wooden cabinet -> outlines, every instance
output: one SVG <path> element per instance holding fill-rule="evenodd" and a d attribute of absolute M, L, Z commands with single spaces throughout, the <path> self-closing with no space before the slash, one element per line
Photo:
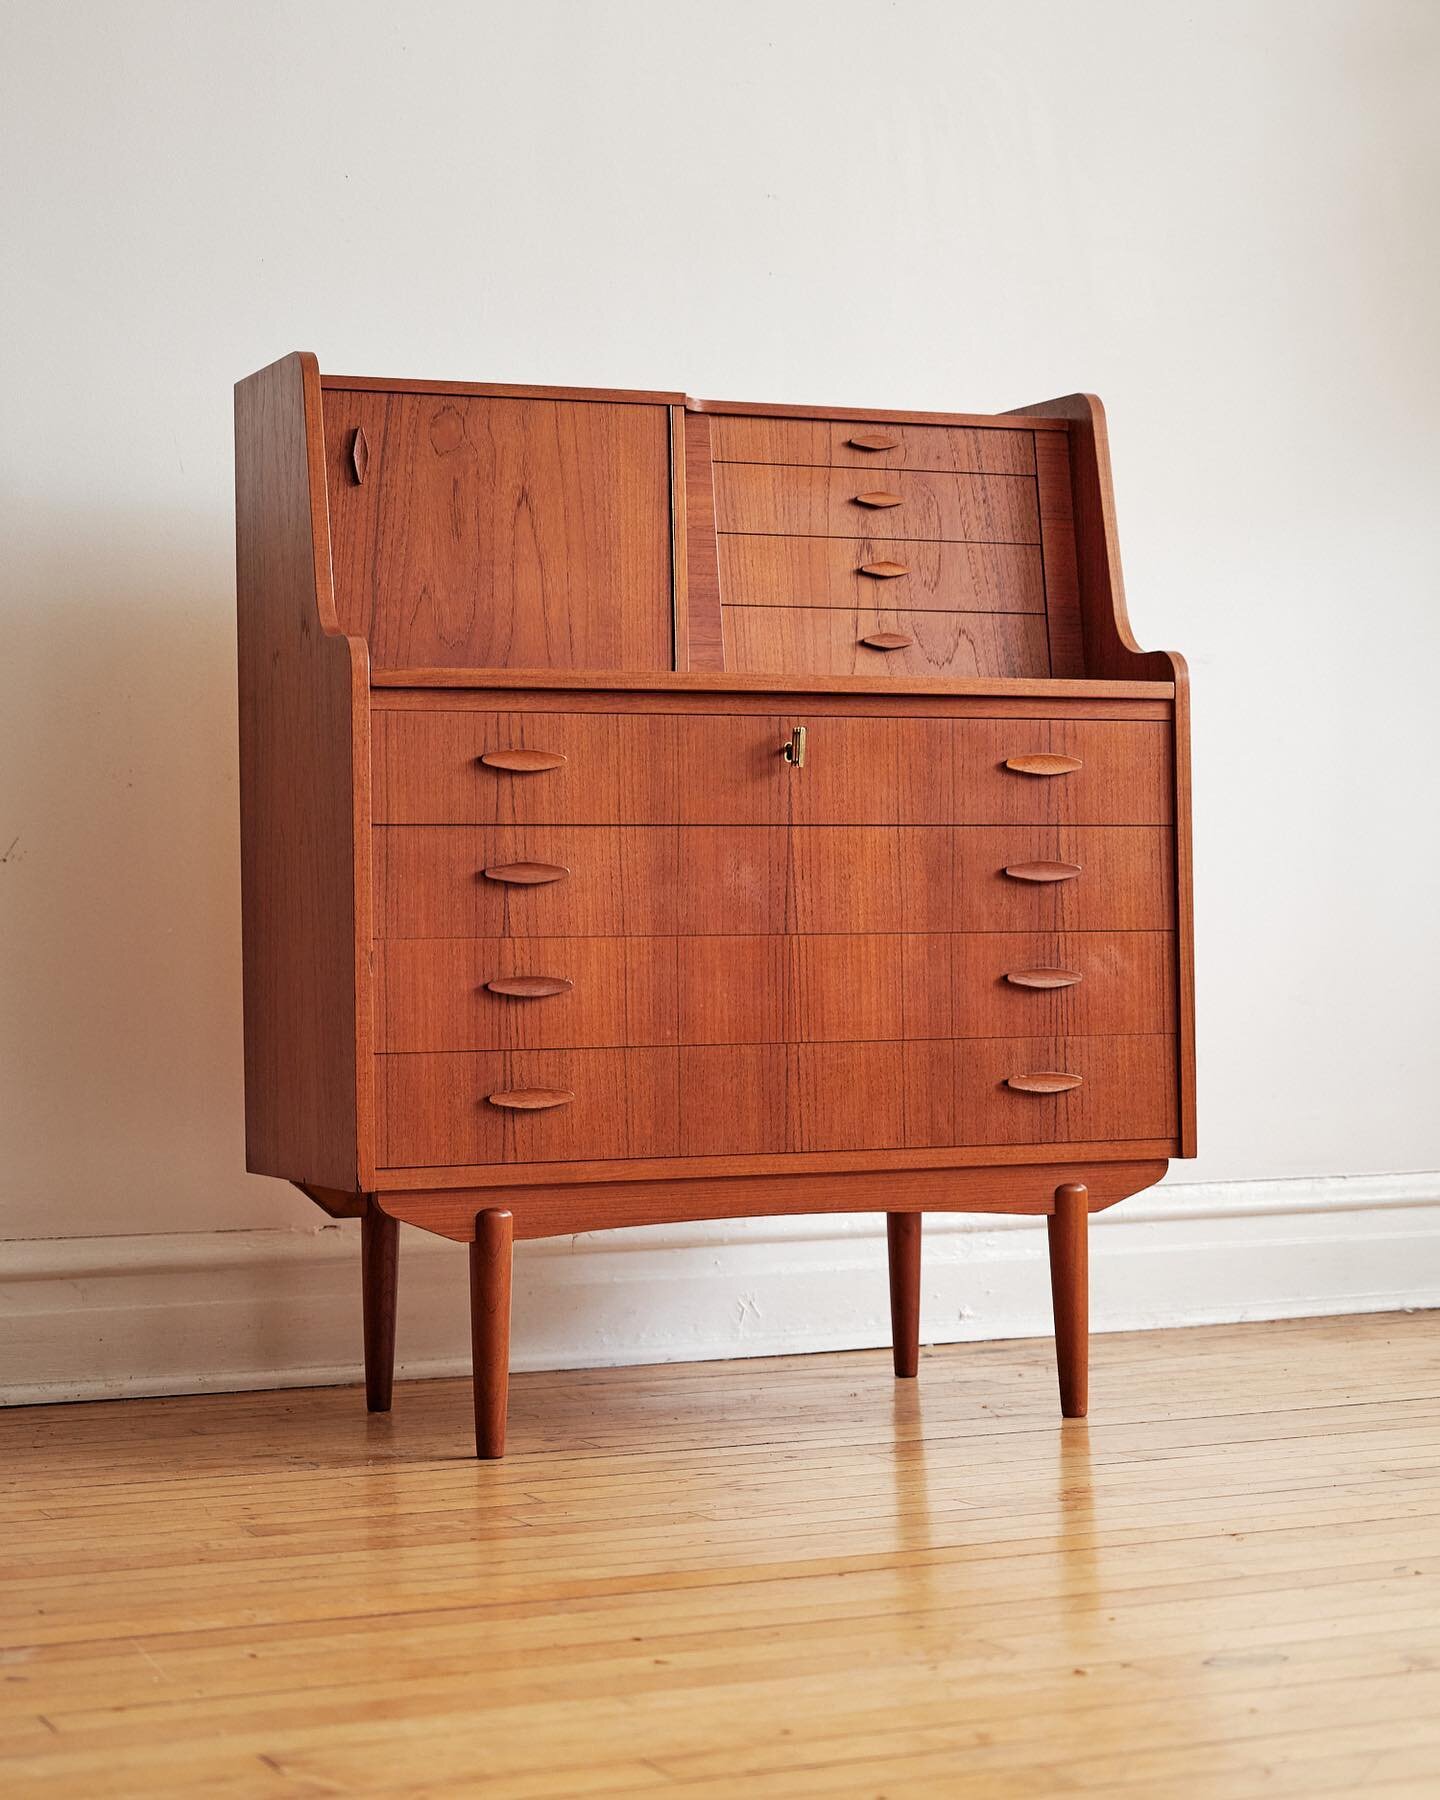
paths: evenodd
<path fill-rule="evenodd" d="M 914 1373 L 918 1218 L 923 1209 L 1029 1212 L 1049 1217 L 1065 1410 L 1084 1411 L 1084 1216 L 1156 1181 L 1194 1136 L 1186 690 L 1183 663 L 1134 647 L 1119 581 L 1102 413 L 1084 396 L 996 419 L 725 406 L 667 396 L 325 378 L 300 354 L 240 383 L 236 396 L 248 1151 L 252 1169 L 292 1180 L 329 1212 L 363 1217 L 367 1382 L 371 1406 L 389 1405 L 399 1219 L 469 1243 L 474 1281 L 477 1444 L 485 1456 L 502 1450 L 512 1239 L 647 1221 L 871 1208 L 890 1214 L 897 1373 Z"/>

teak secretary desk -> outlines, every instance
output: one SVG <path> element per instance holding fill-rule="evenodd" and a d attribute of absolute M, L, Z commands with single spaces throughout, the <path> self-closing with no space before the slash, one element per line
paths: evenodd
<path fill-rule="evenodd" d="M 698 402 L 681 395 L 321 376 L 314 356 L 294 353 L 237 385 L 236 421 L 247 1166 L 292 1181 L 331 1215 L 360 1215 L 368 1404 L 390 1405 L 399 1220 L 469 1243 L 478 1454 L 504 1452 L 512 1240 L 650 1222 L 869 1209 L 886 1212 L 896 1374 L 917 1372 L 922 1211 L 1046 1214 L 1063 1412 L 1087 1406 L 1087 1215 L 1151 1185 L 1194 1145 L 1187 688 L 1181 658 L 1137 649 L 1125 615 L 1102 408 L 1080 395 L 990 417 Z"/>

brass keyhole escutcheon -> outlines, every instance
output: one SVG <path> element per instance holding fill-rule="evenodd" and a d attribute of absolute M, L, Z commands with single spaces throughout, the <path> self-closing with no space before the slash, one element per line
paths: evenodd
<path fill-rule="evenodd" d="M 806 753 L 807 730 L 802 724 L 793 728 L 789 742 L 782 747 L 781 754 L 788 763 L 797 768 L 803 767 Z"/>

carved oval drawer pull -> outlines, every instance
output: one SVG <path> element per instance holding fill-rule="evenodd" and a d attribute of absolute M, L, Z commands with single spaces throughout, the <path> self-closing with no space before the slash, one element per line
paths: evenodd
<path fill-rule="evenodd" d="M 573 1091 L 530 1088 L 490 1094 L 487 1099 L 491 1105 L 509 1110 L 530 1111 L 542 1110 L 570 1104 L 576 1099 Z"/>
<path fill-rule="evenodd" d="M 568 868 L 539 862 L 523 861 L 511 864 L 487 867 L 483 871 L 485 878 L 499 883 L 528 886 L 545 884 L 567 877 L 570 872 Z"/>
<path fill-rule="evenodd" d="M 353 481 L 356 486 L 362 484 L 367 473 L 369 460 L 369 445 L 362 427 L 356 427 L 352 435 L 350 450 L 350 457 Z"/>
<path fill-rule="evenodd" d="M 897 632 L 879 632 L 863 637 L 860 641 L 863 645 L 883 651 L 897 650 L 909 647 L 913 644 L 913 638 L 909 635 Z"/>
<path fill-rule="evenodd" d="M 1056 1094 L 1077 1088 L 1082 1084 L 1082 1077 L 1072 1073 L 1057 1071 L 1042 1071 L 1029 1074 L 1009 1076 L 1004 1085 L 1015 1091 L 1041 1095 Z"/>
<path fill-rule="evenodd" d="M 899 562 L 886 560 L 860 564 L 857 571 L 876 579 L 891 579 L 908 574 L 908 566 Z"/>
<path fill-rule="evenodd" d="M 1015 880 L 1034 883 L 1053 883 L 1074 879 L 1082 873 L 1080 866 L 1070 863 L 1054 861 L 1034 861 L 1004 867 L 1004 874 Z"/>
<path fill-rule="evenodd" d="M 1045 753 L 1036 753 L 1006 759 L 1004 766 L 1011 771 L 1033 776 L 1046 777 L 1062 775 L 1079 770 L 1083 765 L 1080 759 L 1066 755 Z"/>
<path fill-rule="evenodd" d="M 846 439 L 847 446 L 870 452 L 884 451 L 899 448 L 900 442 L 898 437 L 881 433 L 857 433 Z"/>
<path fill-rule="evenodd" d="M 567 759 L 563 753 L 518 748 L 483 752 L 478 760 L 485 766 L 511 772 L 527 773 L 551 770 L 563 765 Z"/>
<path fill-rule="evenodd" d="M 1024 970 L 1005 971 L 1004 980 L 1012 985 L 1025 988 L 1046 990 L 1070 987 L 1079 984 L 1082 980 L 1081 973 L 1058 968 L 1040 968 Z"/>
<path fill-rule="evenodd" d="M 888 508 L 897 506 L 903 503 L 903 496 L 886 491 L 870 491 L 859 494 L 854 497 L 856 503 L 867 508 Z"/>
<path fill-rule="evenodd" d="M 507 977 L 496 977 L 484 984 L 489 991 L 504 996 L 522 998 L 536 998 L 556 995 L 572 990 L 574 986 L 573 979 L 540 975 L 519 975 Z"/>

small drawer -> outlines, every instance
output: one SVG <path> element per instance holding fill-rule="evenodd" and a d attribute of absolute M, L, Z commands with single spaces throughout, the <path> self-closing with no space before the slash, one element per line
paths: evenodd
<path fill-rule="evenodd" d="M 714 415 L 711 419 L 711 454 L 716 462 L 871 468 L 903 468 L 931 472 L 1031 474 L 1036 470 L 1032 432 L 1002 428 L 762 417 L 750 415 Z"/>
<path fill-rule="evenodd" d="M 377 1057 L 378 1160 L 382 1168 L 398 1168 L 659 1157 L 678 1153 L 677 1052 L 672 1049 L 595 1049 L 440 1055 L 384 1055 Z"/>
<path fill-rule="evenodd" d="M 930 676 L 1042 676 L 1048 673 L 1048 640 L 1043 615 L 882 611 L 843 611 L 839 609 L 725 606 L 721 609 L 725 668 L 744 673 L 780 673 Z"/>
<path fill-rule="evenodd" d="M 854 718 L 794 715 L 781 729 L 803 722 L 807 730 L 807 760 L 790 784 L 792 818 L 796 823 L 1017 824 L 1166 824 L 1173 816 L 1172 736 L 1168 721 L 1005 719 L 934 720 Z"/>
<path fill-rule="evenodd" d="M 895 540 L 936 539 L 960 542 L 1039 544 L 1039 526 L 1036 485 L 1032 478 L 1008 475 L 930 474 L 891 470 L 875 472 L 868 481 L 861 471 L 721 463 L 714 470 L 717 528 L 723 532 L 854 538 L 875 531 Z"/>
<path fill-rule="evenodd" d="M 1037 545 L 907 541 L 880 536 L 850 538 L 765 536 L 730 533 L 718 537 L 722 601 L 729 607 L 843 607 L 859 611 L 887 608 L 914 611 L 1044 614 L 1045 604 L 1042 558 Z"/>
<path fill-rule="evenodd" d="M 990 1039 L 968 1039 L 956 1045 L 957 1111 L 961 1142 L 978 1145 L 1010 1145 L 1170 1139 L 1177 1130 L 1175 1042 L 1169 1035 Z"/>

